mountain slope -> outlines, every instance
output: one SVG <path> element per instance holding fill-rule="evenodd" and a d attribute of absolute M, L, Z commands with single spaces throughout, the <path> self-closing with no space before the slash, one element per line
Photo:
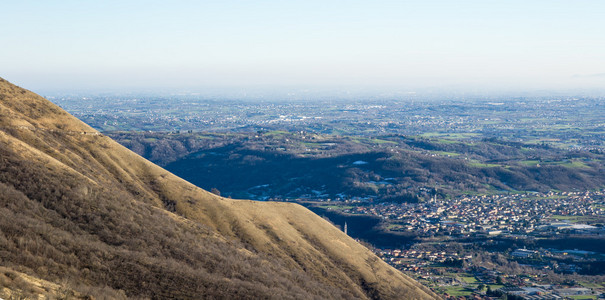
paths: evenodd
<path fill-rule="evenodd" d="M 13 270 L 56 283 L 84 294 L 160 298 L 266 298 L 285 299 L 340 298 L 436 298 L 434 294 L 380 260 L 368 250 L 327 222 L 301 206 L 284 203 L 270 203 L 225 199 L 202 190 L 149 162 L 104 136 L 48 101 L 0 79 L 0 214 L 0 264 Z"/>

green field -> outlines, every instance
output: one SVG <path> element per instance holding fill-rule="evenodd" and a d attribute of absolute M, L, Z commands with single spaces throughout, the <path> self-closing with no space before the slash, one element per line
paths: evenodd
<path fill-rule="evenodd" d="M 576 295 L 572 296 L 566 296 L 572 299 L 582 300 L 587 299 L 585 300 L 592 299 L 597 299 L 599 298 L 595 295 Z"/>
<path fill-rule="evenodd" d="M 443 293 L 446 293 L 452 296 L 458 297 L 463 296 L 470 296 L 473 292 L 473 290 L 468 288 L 469 287 L 457 286 L 450 286 L 441 289 Z"/>
<path fill-rule="evenodd" d="M 604 286 L 602 284 L 586 282 L 580 282 L 580 283 L 583 287 L 590 288 L 603 288 Z M 604 285 L 605 283 L 605 282 L 603 283 Z"/>
<path fill-rule="evenodd" d="M 589 168 L 589 166 L 585 163 L 581 161 L 577 160 L 573 160 L 553 161 L 549 161 L 527 160 L 522 160 L 518 163 L 525 166 L 535 166 L 540 165 L 544 166 L 551 165 L 561 166 L 569 168 Z"/>
<path fill-rule="evenodd" d="M 273 130 L 275 131 L 270 131 L 264 134 L 267 135 L 284 135 L 289 134 L 289 132 L 280 130 Z"/>
<path fill-rule="evenodd" d="M 469 277 L 460 277 L 463 281 L 470 284 L 475 283 L 477 282 L 476 278 L 471 276 L 467 276 Z"/>
<path fill-rule="evenodd" d="M 572 223 L 590 223 L 601 222 L 605 221 L 605 216 L 572 216 L 553 215 L 553 216 L 549 217 L 558 221 L 566 221 Z"/>
<path fill-rule="evenodd" d="M 398 144 L 397 142 L 381 139 L 370 139 L 371 142 L 378 144 Z"/>
<path fill-rule="evenodd" d="M 470 160 L 468 164 L 473 167 L 480 167 L 487 168 L 496 167 L 500 167 L 503 165 L 495 164 L 485 163 L 475 160 Z"/>
<path fill-rule="evenodd" d="M 572 161 L 560 162 L 554 164 L 557 165 L 558 165 L 570 168 L 588 168 L 588 167 L 584 162 L 576 160 L 570 160 Z"/>

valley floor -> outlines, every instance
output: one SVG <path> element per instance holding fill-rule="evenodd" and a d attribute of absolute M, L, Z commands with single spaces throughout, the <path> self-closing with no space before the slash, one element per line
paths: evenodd
<path fill-rule="evenodd" d="M 332 201 L 304 202 L 343 228 L 347 222 L 349 235 L 364 239 L 370 244 L 379 245 L 374 250 L 383 260 L 441 294 L 452 296 L 485 297 L 509 293 L 528 294 L 537 292 L 554 297 L 566 297 L 573 292 L 575 296 L 594 298 L 605 292 L 605 190 L 598 191 L 533 193 L 459 197 L 447 200 L 433 200 L 420 203 L 388 204 L 373 204 L 361 201 L 336 202 Z M 365 232 L 355 224 L 360 221 L 373 229 Z M 378 238 L 388 234 L 391 238 Z"/>

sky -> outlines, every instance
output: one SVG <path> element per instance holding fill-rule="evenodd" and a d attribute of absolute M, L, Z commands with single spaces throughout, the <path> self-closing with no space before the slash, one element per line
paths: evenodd
<path fill-rule="evenodd" d="M 5 1 L 0 6 L 0 77 L 34 91 L 105 90 L 134 90 L 264 88 L 297 88 L 393 90 L 440 89 L 512 91 L 553 90 L 605 90 L 605 0 L 560 1 L 556 0 L 396 1 L 315 0 L 247 1 L 128 1 L 29 1 Z"/>

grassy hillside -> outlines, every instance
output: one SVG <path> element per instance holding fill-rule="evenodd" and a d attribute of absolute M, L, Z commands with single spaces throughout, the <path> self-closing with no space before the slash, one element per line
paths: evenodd
<path fill-rule="evenodd" d="M 0 80 L 0 211 L 0 265 L 14 271 L 57 284 L 75 292 L 93 296 L 167 298 L 263 298 L 286 299 L 341 298 L 435 298 L 433 294 L 411 279 L 385 264 L 368 250 L 313 213 L 298 205 L 225 199 L 200 189 L 142 158 L 92 129 L 41 97 Z"/>

